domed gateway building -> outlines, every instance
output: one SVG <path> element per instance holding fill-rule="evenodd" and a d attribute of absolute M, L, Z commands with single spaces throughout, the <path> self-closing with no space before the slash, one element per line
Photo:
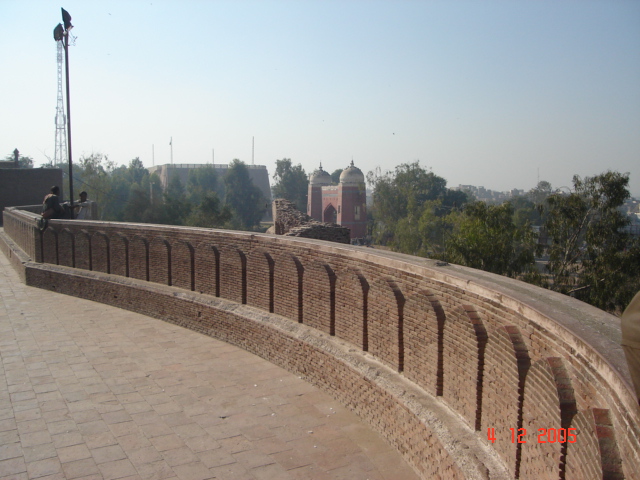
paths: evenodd
<path fill-rule="evenodd" d="M 309 182 L 307 214 L 314 219 L 322 222 L 339 224 L 350 229 L 351 239 L 362 238 L 366 236 L 366 188 L 364 175 L 360 169 L 355 166 L 352 160 L 350 166 L 345 169 L 340 176 L 339 185 L 332 185 L 331 175 L 322 169 L 322 165 L 310 175 Z"/>

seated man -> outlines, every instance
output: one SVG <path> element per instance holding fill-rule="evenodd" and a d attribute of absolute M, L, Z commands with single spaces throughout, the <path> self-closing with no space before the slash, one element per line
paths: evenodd
<path fill-rule="evenodd" d="M 55 219 L 64 218 L 64 208 L 60 203 L 59 198 L 60 190 L 58 186 L 54 186 L 50 188 L 50 193 L 46 195 L 43 201 L 42 213 L 41 214 L 44 219 Z"/>
<path fill-rule="evenodd" d="M 74 207 L 79 210 L 77 214 L 76 219 L 81 220 L 91 220 L 91 206 L 92 202 L 87 199 L 88 194 L 85 190 L 80 193 L 80 198 Z"/>

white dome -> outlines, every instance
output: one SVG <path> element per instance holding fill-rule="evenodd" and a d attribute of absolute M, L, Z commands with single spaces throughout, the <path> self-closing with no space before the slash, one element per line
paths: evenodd
<path fill-rule="evenodd" d="M 343 170 L 340 176 L 340 184 L 361 184 L 365 182 L 365 178 L 363 172 L 358 168 L 354 166 L 353 160 L 352 159 L 350 166 Z"/>
<path fill-rule="evenodd" d="M 331 175 L 327 172 L 322 169 L 322 165 L 320 163 L 320 167 L 311 174 L 309 180 L 311 185 L 328 186 L 332 184 Z"/>

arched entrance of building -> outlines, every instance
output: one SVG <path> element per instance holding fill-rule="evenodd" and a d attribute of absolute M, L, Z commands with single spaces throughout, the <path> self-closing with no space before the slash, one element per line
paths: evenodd
<path fill-rule="evenodd" d="M 329 204 L 325 209 L 323 213 L 323 222 L 328 223 L 337 223 L 337 212 L 333 205 Z"/>

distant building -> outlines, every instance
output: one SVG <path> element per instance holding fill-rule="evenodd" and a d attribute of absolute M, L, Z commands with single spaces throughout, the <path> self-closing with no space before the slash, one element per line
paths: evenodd
<path fill-rule="evenodd" d="M 525 190 L 513 189 L 507 192 L 500 192 L 487 189 L 483 186 L 464 185 L 460 184 L 458 187 L 452 187 L 451 190 L 458 190 L 473 195 L 476 200 L 486 202 L 484 203 L 498 204 L 502 203 L 512 198 L 526 194 Z"/>
<path fill-rule="evenodd" d="M 148 170 L 150 174 L 156 173 L 159 176 L 163 190 L 167 188 L 170 180 L 174 175 L 178 175 L 182 184 L 186 186 L 189 176 L 189 171 L 193 169 L 209 166 L 215 168 L 218 175 L 219 181 L 221 183 L 228 170 L 228 165 L 224 164 L 166 164 L 151 167 Z M 245 165 L 248 169 L 250 178 L 255 186 L 259 188 L 267 202 L 271 202 L 271 191 L 267 167 L 263 165 Z"/>
<path fill-rule="evenodd" d="M 338 186 L 332 185 L 331 176 L 320 167 L 310 175 L 309 182 L 307 215 L 318 221 L 328 223 L 334 223 L 350 229 L 351 239 L 366 237 L 367 226 L 366 203 L 366 188 L 364 175 L 360 169 L 355 167 L 353 161 L 341 174 Z"/>

